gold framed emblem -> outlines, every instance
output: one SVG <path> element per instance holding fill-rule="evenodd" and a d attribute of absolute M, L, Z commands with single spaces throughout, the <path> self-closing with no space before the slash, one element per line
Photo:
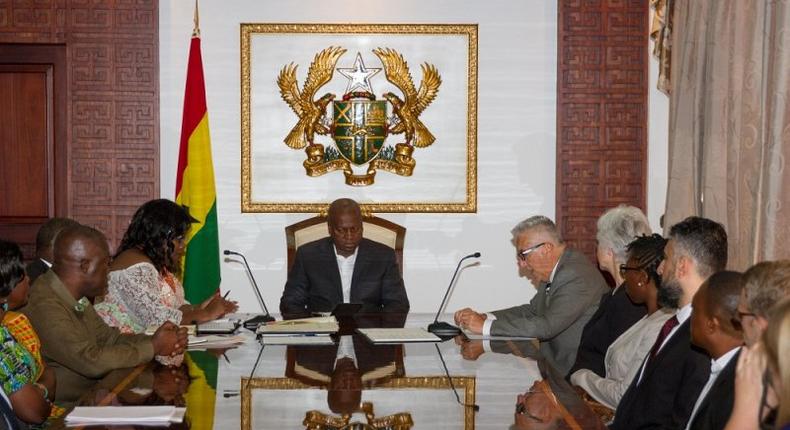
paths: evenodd
<path fill-rule="evenodd" d="M 319 212 L 338 196 L 351 197 L 360 202 L 366 212 L 477 212 L 477 25 L 335 24 L 241 24 L 241 66 L 242 212 Z M 383 178 L 377 171 L 389 172 Z"/>
<path fill-rule="evenodd" d="M 253 407 L 252 394 L 254 390 L 299 390 L 316 389 L 311 386 L 290 378 L 262 377 L 249 378 L 241 377 L 241 430 L 253 430 L 252 412 Z M 436 390 L 445 391 L 451 388 L 450 382 L 446 376 L 424 376 L 420 377 L 402 377 L 394 378 L 385 383 L 379 384 L 369 389 L 378 390 Z M 476 378 L 472 376 L 453 376 L 452 381 L 454 386 L 463 393 L 462 402 L 471 406 L 465 406 L 461 409 L 463 416 L 464 430 L 475 430 L 475 412 L 473 406 L 476 400 Z M 453 408 L 458 406 L 453 403 Z"/>

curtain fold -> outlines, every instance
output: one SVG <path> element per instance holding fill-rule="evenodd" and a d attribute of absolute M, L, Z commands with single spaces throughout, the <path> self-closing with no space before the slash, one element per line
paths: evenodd
<path fill-rule="evenodd" d="M 758 261 L 790 257 L 790 169 L 786 166 L 790 152 L 790 5 L 790 0 L 682 0 L 675 3 L 671 74 L 673 90 L 670 97 L 669 154 L 669 174 L 665 223 L 665 229 L 689 215 L 704 216 L 723 223 L 729 235 L 729 268 L 743 270 Z"/>

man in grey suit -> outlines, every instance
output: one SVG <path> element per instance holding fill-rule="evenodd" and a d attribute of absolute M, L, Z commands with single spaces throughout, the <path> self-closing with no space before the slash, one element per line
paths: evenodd
<path fill-rule="evenodd" d="M 531 273 L 538 283 L 537 292 L 529 303 L 488 313 L 480 313 L 468 308 L 455 312 L 455 321 L 462 327 L 474 333 L 499 336 L 521 336 L 534 337 L 541 341 L 541 353 L 554 364 L 560 372 L 567 372 L 574 363 L 583 328 L 596 310 L 601 297 L 609 289 L 600 273 L 583 254 L 567 247 L 553 222 L 545 216 L 533 216 L 521 222 L 511 231 L 517 251 L 518 265 Z"/>

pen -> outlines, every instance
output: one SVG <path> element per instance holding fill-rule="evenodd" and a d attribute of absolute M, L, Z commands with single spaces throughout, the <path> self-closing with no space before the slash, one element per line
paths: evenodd
<path fill-rule="evenodd" d="M 229 290 L 223 295 L 222 299 L 223 297 L 223 301 L 225 298 L 226 300 L 231 291 Z"/>
<path fill-rule="evenodd" d="M 227 362 L 229 365 L 230 363 L 230 361 L 225 353 L 223 351 L 222 355 Z"/>

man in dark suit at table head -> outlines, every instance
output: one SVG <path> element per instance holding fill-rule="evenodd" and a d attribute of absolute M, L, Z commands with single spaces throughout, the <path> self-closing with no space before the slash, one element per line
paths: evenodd
<path fill-rule="evenodd" d="M 305 316 L 313 312 L 331 312 L 339 303 L 358 303 L 363 305 L 360 312 L 372 312 L 377 311 L 406 313 L 409 309 L 409 302 L 400 272 L 394 250 L 380 243 L 363 238 L 363 226 L 360 206 L 351 199 L 344 198 L 333 201 L 328 209 L 328 223 L 329 237 L 302 245 L 297 250 L 293 266 L 290 271 L 280 303 L 280 310 L 285 318 Z"/>
<path fill-rule="evenodd" d="M 624 430 L 651 428 L 681 429 L 685 427 L 695 402 L 708 378 L 710 371 L 710 360 L 705 352 L 691 345 L 689 319 L 692 312 L 692 299 L 706 279 L 713 274 L 724 269 L 727 261 L 727 235 L 722 225 L 706 218 L 689 217 L 671 227 L 668 241 L 664 251 L 665 257 L 657 270 L 663 278 L 658 293 L 659 302 L 666 306 L 677 305 L 678 313 L 666 322 L 637 374 L 619 403 L 611 429 Z"/>
<path fill-rule="evenodd" d="M 28 264 L 25 270 L 30 280 L 30 285 L 33 285 L 34 281 L 42 274 L 49 270 L 54 260 L 53 253 L 53 248 L 55 239 L 58 233 L 65 228 L 79 224 L 70 218 L 55 217 L 50 219 L 41 226 L 36 236 L 35 247 L 35 259 Z"/>
<path fill-rule="evenodd" d="M 512 230 L 513 242 L 517 249 L 518 265 L 526 267 L 539 284 L 536 294 L 529 303 L 485 314 L 466 308 L 455 312 L 455 322 L 470 331 L 486 335 L 535 337 L 541 341 L 541 352 L 558 366 L 560 372 L 566 373 L 574 363 L 583 328 L 597 309 L 601 297 L 609 289 L 600 273 L 583 254 L 567 247 L 553 222 L 545 216 L 533 216 L 521 222 Z"/>
<path fill-rule="evenodd" d="M 735 370 L 743 340 L 742 332 L 735 328 L 732 321 L 736 319 L 738 302 L 743 285 L 743 277 L 741 273 L 730 271 L 721 271 L 711 276 L 700 288 L 694 297 L 690 331 L 692 343 L 706 350 L 711 358 L 710 375 L 695 404 L 686 429 L 705 430 L 724 429 L 733 408 L 734 394 Z"/>

